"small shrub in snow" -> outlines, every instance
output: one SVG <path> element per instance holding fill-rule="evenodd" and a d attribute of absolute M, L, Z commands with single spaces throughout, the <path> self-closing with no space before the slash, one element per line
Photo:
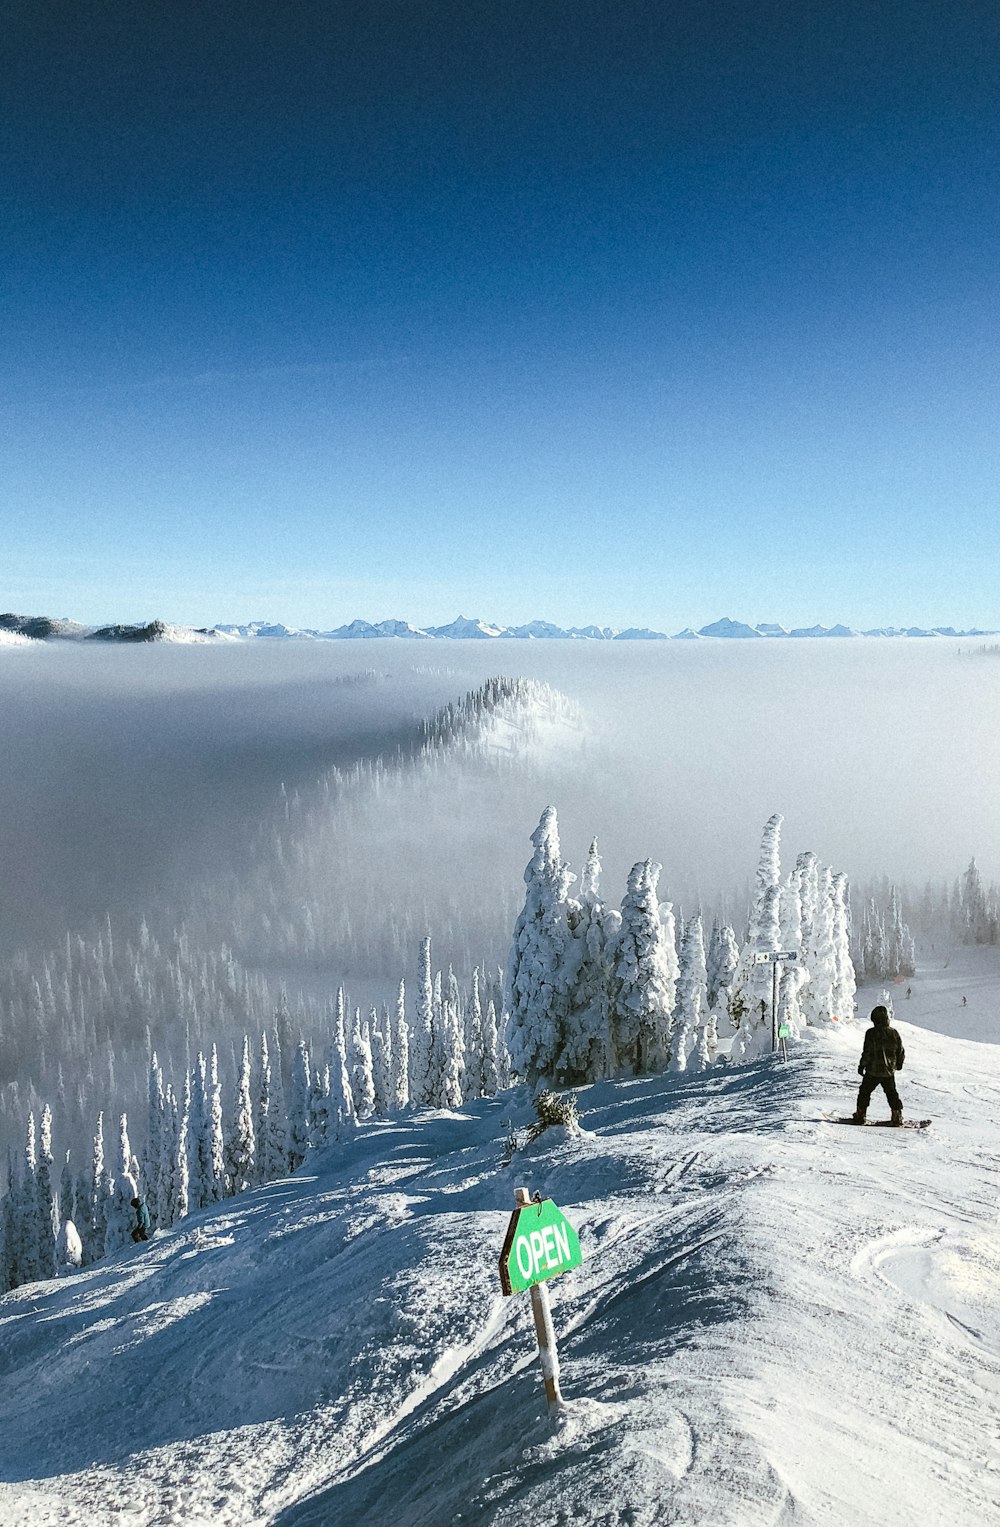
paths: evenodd
<path fill-rule="evenodd" d="M 528 1129 L 528 1142 L 534 1141 L 549 1127 L 563 1127 L 572 1132 L 579 1128 L 579 1117 L 574 1094 L 570 1093 L 560 1096 L 546 1089 L 538 1094 L 534 1100 L 536 1120 Z"/>

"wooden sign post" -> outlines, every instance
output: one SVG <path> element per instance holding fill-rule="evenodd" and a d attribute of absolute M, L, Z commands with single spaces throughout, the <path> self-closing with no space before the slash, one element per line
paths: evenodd
<path fill-rule="evenodd" d="M 533 1199 L 526 1188 L 517 1188 L 515 1192 L 515 1210 L 511 1217 L 499 1261 L 502 1292 L 508 1296 L 527 1289 L 530 1293 L 546 1399 L 549 1410 L 555 1410 L 564 1403 L 560 1388 L 557 1345 L 545 1281 L 582 1263 L 582 1254 L 576 1233 L 552 1200 Z"/>
<path fill-rule="evenodd" d="M 772 998 L 771 1003 L 772 1053 L 778 1049 L 777 1008 L 778 963 L 794 963 L 798 961 L 798 953 L 794 951 L 764 951 L 755 953 L 753 963 L 772 963 Z M 782 1042 L 782 1049 L 787 1059 L 787 1053 Z"/>

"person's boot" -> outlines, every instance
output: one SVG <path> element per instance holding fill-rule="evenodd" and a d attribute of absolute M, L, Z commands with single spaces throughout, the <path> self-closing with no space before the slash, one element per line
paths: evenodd
<path fill-rule="evenodd" d="M 891 1126 L 900 1127 L 903 1125 L 903 1113 L 901 1108 L 899 1109 L 893 1109 L 891 1112 Z"/>
<path fill-rule="evenodd" d="M 866 1116 L 864 1112 L 856 1111 L 855 1112 L 850 1122 L 856 1125 L 864 1125 L 866 1122 Z"/>

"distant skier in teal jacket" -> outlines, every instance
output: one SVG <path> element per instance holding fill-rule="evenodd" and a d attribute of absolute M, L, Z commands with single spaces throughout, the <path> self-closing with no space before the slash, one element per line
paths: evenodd
<path fill-rule="evenodd" d="M 133 1198 L 130 1202 L 136 1213 L 136 1224 L 132 1231 L 132 1242 L 148 1241 L 151 1236 L 151 1217 L 147 1206 L 141 1198 Z"/>
<path fill-rule="evenodd" d="M 866 1032 L 861 1060 L 858 1069 L 862 1079 L 853 1120 L 854 1124 L 864 1124 L 870 1099 L 876 1087 L 882 1086 L 891 1110 L 891 1124 L 901 1126 L 903 1122 L 902 1104 L 895 1083 L 895 1073 L 903 1068 L 905 1052 L 899 1032 L 890 1025 L 888 1009 L 879 1004 L 871 1012 L 872 1027 Z"/>

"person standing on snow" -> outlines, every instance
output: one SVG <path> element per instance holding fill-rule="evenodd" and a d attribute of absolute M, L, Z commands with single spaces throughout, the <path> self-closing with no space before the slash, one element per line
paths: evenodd
<path fill-rule="evenodd" d="M 151 1236 L 151 1219 L 148 1208 L 144 1201 L 139 1198 L 133 1198 L 130 1202 L 132 1207 L 136 1212 L 136 1224 L 131 1233 L 133 1242 L 148 1241 Z"/>
<path fill-rule="evenodd" d="M 888 1100 L 891 1111 L 891 1122 L 895 1127 L 903 1124 L 902 1104 L 894 1081 L 895 1073 L 903 1068 L 905 1053 L 899 1032 L 890 1025 L 888 1009 L 881 1004 L 872 1009 L 871 1016 L 872 1026 L 865 1035 L 862 1057 L 858 1069 L 862 1079 L 852 1123 L 865 1124 L 868 1104 L 876 1087 L 881 1086 Z"/>

